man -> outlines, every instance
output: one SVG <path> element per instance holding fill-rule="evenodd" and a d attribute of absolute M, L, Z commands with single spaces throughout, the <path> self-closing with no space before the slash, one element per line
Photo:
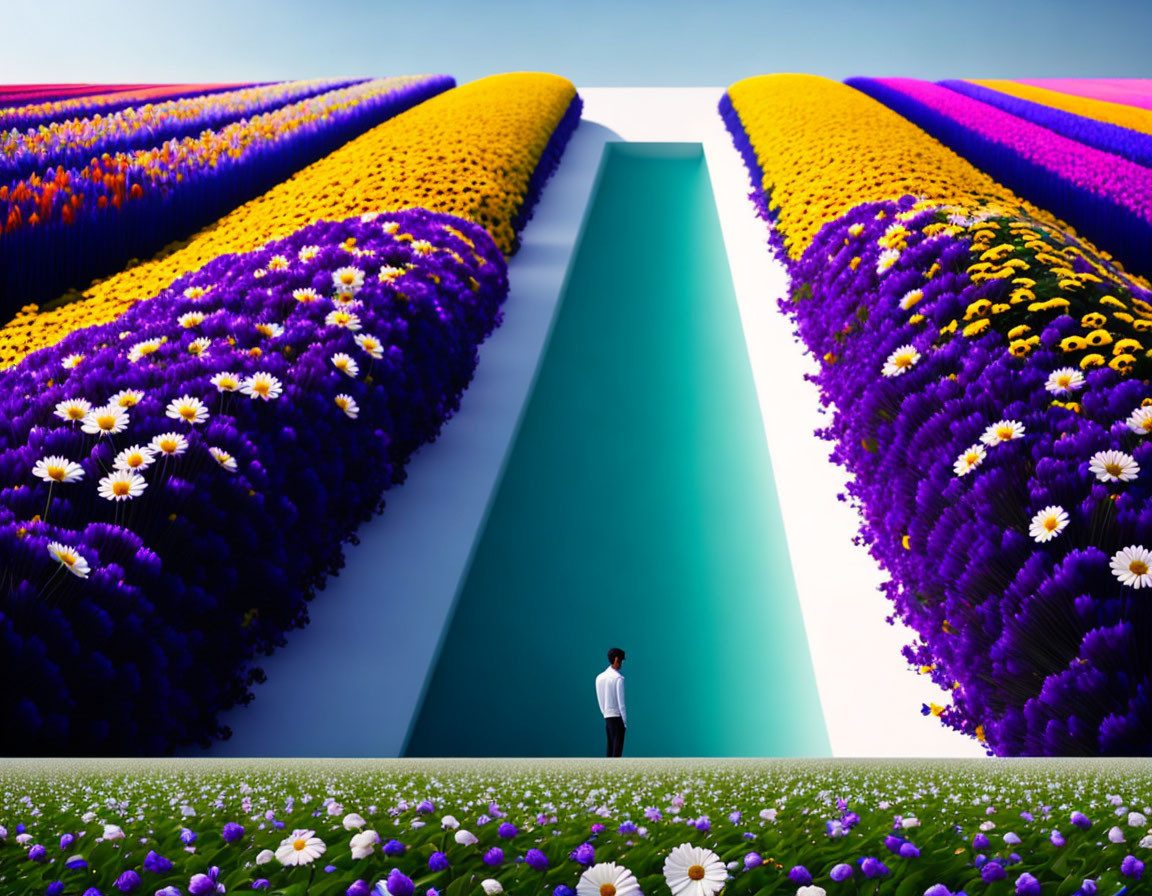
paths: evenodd
<path fill-rule="evenodd" d="M 621 649 L 613 646 L 608 652 L 609 667 L 596 677 L 596 692 L 601 712 L 605 719 L 607 739 L 606 757 L 621 757 L 627 722 L 624 692 L 624 677 L 620 669 L 626 653 Z"/>

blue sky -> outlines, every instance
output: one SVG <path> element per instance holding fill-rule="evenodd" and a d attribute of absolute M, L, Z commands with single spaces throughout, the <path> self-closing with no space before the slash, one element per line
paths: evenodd
<path fill-rule="evenodd" d="M 5 39 L 0 59 L 0 82 L 274 80 L 300 77 L 445 72 L 462 82 L 499 71 L 542 70 L 564 75 L 580 86 L 725 85 L 746 76 L 768 72 L 803 71 L 840 79 L 852 75 L 903 75 L 917 77 L 1152 77 L 1152 3 L 1147 0 L 762 0 L 629 2 L 625 0 L 412 0 L 403 3 L 390 0 L 209 0 L 172 4 L 159 0 L 50 0 L 37 4 L 7 2 L 3 11 Z"/>

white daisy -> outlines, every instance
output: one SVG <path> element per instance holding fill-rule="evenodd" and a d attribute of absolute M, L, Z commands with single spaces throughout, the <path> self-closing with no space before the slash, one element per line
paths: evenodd
<path fill-rule="evenodd" d="M 75 482 L 83 478 L 85 472 L 82 466 L 61 456 L 47 456 L 38 460 L 33 468 L 33 474 L 44 481 L 51 483 L 70 483 Z"/>
<path fill-rule="evenodd" d="M 213 446 L 209 446 L 208 450 L 213 457 L 222 468 L 229 472 L 235 472 L 237 469 L 237 462 L 231 455 L 222 449 Z"/>
<path fill-rule="evenodd" d="M 423 255 L 427 255 L 434 251 L 434 246 L 429 240 L 419 239 L 411 242 L 411 249 L 418 254 Z"/>
<path fill-rule="evenodd" d="M 293 291 L 292 295 L 298 302 L 305 303 L 320 301 L 321 295 L 311 288 L 301 288 Z"/>
<path fill-rule="evenodd" d="M 954 463 L 954 472 L 956 476 L 961 476 L 965 475 L 977 466 L 985 459 L 986 455 L 984 447 L 978 444 L 975 444 L 962 453 Z"/>
<path fill-rule="evenodd" d="M 172 419 L 181 420 L 193 426 L 204 423 L 210 414 L 201 400 L 186 394 L 168 403 L 166 410 L 166 416 Z"/>
<path fill-rule="evenodd" d="M 271 257 L 266 265 L 269 270 L 285 270 L 289 265 L 289 261 L 285 256 L 277 254 Z"/>
<path fill-rule="evenodd" d="M 481 886 L 485 896 L 500 896 L 505 892 L 502 885 L 498 880 L 491 878 L 481 880 Z"/>
<path fill-rule="evenodd" d="M 362 286 L 364 282 L 364 272 L 356 267 L 347 266 L 337 269 L 332 275 L 333 287 L 337 292 L 355 294 Z"/>
<path fill-rule="evenodd" d="M 219 392 L 234 392 L 239 390 L 241 385 L 241 378 L 236 374 L 231 372 L 223 371 L 214 375 L 210 380 L 211 384 L 215 386 Z"/>
<path fill-rule="evenodd" d="M 194 311 L 185 313 L 178 318 L 178 323 L 184 328 L 192 328 L 197 326 L 202 323 L 205 318 L 204 313 Z"/>
<path fill-rule="evenodd" d="M 1132 545 L 1116 553 L 1112 559 L 1111 566 L 1113 574 L 1124 584 L 1137 589 L 1144 587 L 1152 587 L 1152 552 L 1142 546 Z"/>
<path fill-rule="evenodd" d="M 332 299 L 333 304 L 339 308 L 350 308 L 359 307 L 362 303 L 356 299 L 354 295 L 350 293 L 338 293 Z"/>
<path fill-rule="evenodd" d="M 1050 392 L 1060 395 L 1064 395 L 1080 389 L 1085 385 L 1084 375 L 1076 368 L 1067 367 L 1054 370 L 1049 376 L 1044 387 Z"/>
<path fill-rule="evenodd" d="M 640 896 L 640 890 L 637 880 L 630 870 L 614 863 L 599 863 L 584 871 L 577 884 L 577 896 Z"/>
<path fill-rule="evenodd" d="M 128 354 L 128 360 L 133 363 L 159 350 L 166 340 L 165 338 L 154 338 L 134 344 L 131 348 Z"/>
<path fill-rule="evenodd" d="M 890 377 L 899 375 L 905 372 L 917 363 L 921 357 L 920 353 L 911 345 L 905 345 L 899 347 L 890 354 L 881 371 L 883 376 Z"/>
<path fill-rule="evenodd" d="M 665 860 L 663 868 L 664 877 L 673 896 L 712 896 L 724 887 L 727 876 L 726 866 L 712 850 L 684 843 L 672 850 Z"/>
<path fill-rule="evenodd" d="M 187 438 L 175 431 L 158 435 L 151 440 L 150 446 L 156 453 L 168 456 L 177 456 L 185 453 L 189 445 Z"/>
<path fill-rule="evenodd" d="M 892 267 L 900 257 L 900 251 L 893 249 L 886 249 L 880 253 L 877 262 L 877 273 L 882 274 Z"/>
<path fill-rule="evenodd" d="M 253 399 L 259 398 L 268 401 L 278 398 L 282 391 L 282 384 L 277 378 L 266 372 L 259 372 L 245 379 L 239 390 Z"/>
<path fill-rule="evenodd" d="M 282 335 L 284 331 L 284 327 L 278 323 L 268 322 L 258 322 L 256 326 L 257 331 L 269 338 L 274 338 Z"/>
<path fill-rule="evenodd" d="M 356 419 L 359 412 L 359 408 L 357 403 L 350 395 L 344 394 L 339 394 L 335 396 L 335 402 L 348 417 L 352 419 Z"/>
<path fill-rule="evenodd" d="M 1020 422 L 1013 420 L 1001 420 L 987 428 L 980 438 L 985 445 L 992 446 L 1019 438 L 1025 433 L 1025 427 Z"/>
<path fill-rule="evenodd" d="M 86 560 L 75 548 L 54 541 L 47 544 L 47 549 L 51 556 L 64 566 L 69 572 L 80 578 L 87 578 L 91 569 Z"/>
<path fill-rule="evenodd" d="M 202 287 L 195 286 L 186 288 L 183 292 L 183 294 L 186 298 L 193 299 L 197 299 L 203 297 L 209 290 Z"/>
<path fill-rule="evenodd" d="M 82 431 L 88 434 L 97 434 L 102 436 L 120 434 L 129 424 L 129 415 L 126 409 L 117 405 L 108 405 L 91 410 L 82 422 Z"/>
<path fill-rule="evenodd" d="M 297 254 L 300 261 L 309 261 L 316 257 L 319 253 L 320 247 L 316 245 L 308 245 L 301 248 Z"/>
<path fill-rule="evenodd" d="M 323 841 L 316 837 L 313 830 L 298 830 L 293 831 L 291 835 L 283 840 L 276 852 L 276 858 L 285 866 L 310 864 L 326 851 L 326 847 Z"/>
<path fill-rule="evenodd" d="M 1037 512 L 1032 518 L 1029 533 L 1034 540 L 1041 543 L 1046 542 L 1054 538 L 1068 525 L 1069 517 L 1066 511 L 1058 505 L 1050 505 Z"/>
<path fill-rule="evenodd" d="M 136 471 L 142 471 L 151 465 L 155 460 L 155 451 L 152 447 L 135 445 L 121 451 L 116 457 L 113 464 L 113 470 Z"/>
<path fill-rule="evenodd" d="M 384 264 L 379 271 L 378 276 L 378 280 L 385 282 L 389 282 L 405 274 L 407 269 Z"/>
<path fill-rule="evenodd" d="M 144 391 L 128 389 L 120 391 L 111 397 L 108 402 L 109 405 L 116 405 L 125 408 L 133 407 L 143 399 L 144 395 Z"/>
<path fill-rule="evenodd" d="M 1152 406 L 1142 406 L 1134 409 L 1126 422 L 1131 431 L 1139 435 L 1143 435 L 1152 433 Z"/>
<path fill-rule="evenodd" d="M 341 327 L 345 328 L 351 331 L 357 331 L 361 329 L 359 317 L 355 313 L 340 309 L 329 312 L 325 319 L 325 323 L 330 326 Z"/>
<path fill-rule="evenodd" d="M 85 356 L 77 353 L 66 356 L 62 361 L 62 366 L 66 369 L 73 369 L 79 365 L 83 360 Z"/>
<path fill-rule="evenodd" d="M 375 359 L 380 359 L 383 354 L 383 345 L 376 337 L 365 334 L 354 336 L 355 343 L 366 353 Z"/>
<path fill-rule="evenodd" d="M 196 356 L 203 355 L 207 350 L 211 344 L 212 340 L 205 337 L 201 337 L 191 342 L 188 346 L 187 350 L 189 354 Z"/>
<path fill-rule="evenodd" d="M 376 831 L 370 830 L 364 830 L 352 836 L 349 845 L 351 849 L 352 857 L 355 861 L 364 858 L 373 853 L 375 845 L 381 843 L 381 839 Z"/>
<path fill-rule="evenodd" d="M 1130 481 L 1136 478 L 1139 472 L 1139 466 L 1131 456 L 1123 452 L 1113 450 L 1096 452 L 1090 460 L 1090 472 L 1096 475 L 1098 480 L 1106 482 Z"/>
<path fill-rule="evenodd" d="M 901 299 L 899 305 L 902 310 L 909 310 L 923 299 L 923 291 L 919 289 L 915 289 L 906 293 Z"/>
<path fill-rule="evenodd" d="M 75 398 L 59 402 L 56 406 L 54 412 L 55 415 L 65 421 L 75 423 L 83 420 L 92 409 L 92 405 L 84 399 Z"/>
<path fill-rule="evenodd" d="M 337 353 L 332 356 L 331 361 L 336 368 L 338 370 L 353 378 L 357 376 L 359 371 L 357 363 L 348 355 L 344 353 Z"/>
<path fill-rule="evenodd" d="M 105 499 L 116 501 L 128 500 L 139 496 L 147 486 L 143 477 L 131 470 L 118 470 L 99 480 L 98 494 Z"/>

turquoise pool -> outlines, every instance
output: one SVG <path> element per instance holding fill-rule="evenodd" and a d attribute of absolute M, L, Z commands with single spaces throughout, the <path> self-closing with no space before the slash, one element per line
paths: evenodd
<path fill-rule="evenodd" d="M 608 143 L 541 365 L 406 739 L 405 756 L 602 756 L 604 733 L 592 686 L 609 646 L 624 647 L 629 719 L 625 756 L 826 756 L 830 752 L 789 559 L 760 412 L 702 147 L 698 144 Z"/>

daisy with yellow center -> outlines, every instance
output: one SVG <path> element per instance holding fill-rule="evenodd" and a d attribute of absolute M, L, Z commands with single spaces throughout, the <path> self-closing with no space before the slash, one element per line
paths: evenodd
<path fill-rule="evenodd" d="M 340 327 L 345 328 L 351 331 L 357 331 L 361 329 L 360 321 L 357 315 L 351 312 L 344 310 L 334 310 L 327 315 L 325 319 L 325 323 L 330 326 Z"/>
<path fill-rule="evenodd" d="M 434 246 L 429 240 L 417 239 L 410 244 L 413 251 L 420 255 L 427 255 L 434 251 Z"/>
<path fill-rule="evenodd" d="M 258 372 L 243 381 L 240 391 L 253 399 L 260 399 L 268 401 L 278 398 L 282 391 L 282 384 L 277 378 L 266 372 Z"/>
<path fill-rule="evenodd" d="M 1135 409 L 1126 422 L 1130 430 L 1139 435 L 1144 435 L 1152 433 L 1152 406 L 1142 406 Z"/>
<path fill-rule="evenodd" d="M 237 462 L 231 455 L 222 449 L 210 445 L 208 449 L 212 456 L 222 468 L 229 472 L 235 472 L 237 469 Z"/>
<path fill-rule="evenodd" d="M 334 399 L 335 403 L 349 418 L 354 419 L 358 418 L 359 409 L 358 405 L 350 395 L 346 394 L 337 394 Z"/>
<path fill-rule="evenodd" d="M 84 359 L 84 354 L 70 354 L 63 359 L 62 366 L 66 369 L 75 369 Z"/>
<path fill-rule="evenodd" d="M 38 460 L 34 466 L 32 471 L 35 476 L 48 483 L 70 483 L 78 481 L 83 478 L 85 472 L 81 465 L 60 456 L 47 456 Z"/>
<path fill-rule="evenodd" d="M 314 861 L 326 851 L 326 847 L 323 841 L 315 836 L 315 831 L 298 829 L 293 831 L 291 835 L 284 839 L 275 853 L 275 857 L 285 866 L 293 866 L 309 864 Z"/>
<path fill-rule="evenodd" d="M 289 262 L 285 256 L 281 255 L 274 255 L 268 262 L 266 267 L 270 270 L 284 270 L 288 268 Z"/>
<path fill-rule="evenodd" d="M 921 357 L 920 353 L 911 345 L 904 345 L 893 351 L 885 362 L 881 372 L 884 377 L 893 377 L 903 374 L 917 363 Z"/>
<path fill-rule="evenodd" d="M 203 297 L 208 290 L 201 287 L 189 287 L 183 291 L 183 295 L 187 298 L 192 299 L 197 299 Z"/>
<path fill-rule="evenodd" d="M 189 312 L 182 315 L 178 318 L 178 322 L 182 328 L 192 328 L 197 326 L 202 323 L 205 318 L 204 314 L 200 312 Z"/>
<path fill-rule="evenodd" d="M 113 470 L 137 471 L 141 472 L 152 464 L 155 460 L 155 450 L 147 446 L 134 445 L 121 451 L 116 457 L 113 464 Z"/>
<path fill-rule="evenodd" d="M 155 352 L 166 342 L 166 338 L 154 338 L 137 343 L 133 345 L 128 354 L 128 361 L 134 363 Z"/>
<path fill-rule="evenodd" d="M 1120 451 L 1111 450 L 1097 452 L 1090 460 L 1089 468 L 1091 473 L 1095 474 L 1098 480 L 1104 482 L 1123 482 L 1135 479 L 1139 473 L 1140 468 L 1132 456 Z"/>
<path fill-rule="evenodd" d="M 147 486 L 143 477 L 131 470 L 118 470 L 99 480 L 98 494 L 103 498 L 113 501 L 124 501 L 140 496 Z"/>
<path fill-rule="evenodd" d="M 107 436 L 119 434 L 129 425 L 129 415 L 126 409 L 115 404 L 93 409 L 82 421 L 82 431 L 88 434 Z"/>
<path fill-rule="evenodd" d="M 387 265 L 382 266 L 378 274 L 378 279 L 383 282 L 389 282 L 405 274 L 407 270 L 394 266 Z"/>
<path fill-rule="evenodd" d="M 206 337 L 202 337 L 192 341 L 187 348 L 188 353 L 194 356 L 200 356 L 204 354 L 211 344 L 212 340 Z"/>
<path fill-rule="evenodd" d="M 356 267 L 347 266 L 337 269 L 332 275 L 332 280 L 335 291 L 339 293 L 350 293 L 354 294 L 362 287 L 364 280 L 364 272 Z"/>
<path fill-rule="evenodd" d="M 301 248 L 298 253 L 298 257 L 300 261 L 310 261 L 318 256 L 320 249 L 318 245 L 309 245 Z"/>
<path fill-rule="evenodd" d="M 354 339 L 357 345 L 366 353 L 374 359 L 380 359 L 383 355 L 383 345 L 375 336 L 366 335 L 356 335 Z"/>
<path fill-rule="evenodd" d="M 166 416 L 172 419 L 183 421 L 193 426 L 204 423 L 208 418 L 209 412 L 200 399 L 185 394 L 169 403 L 166 409 Z"/>
<path fill-rule="evenodd" d="M 318 301 L 322 298 L 314 289 L 308 288 L 302 288 L 292 291 L 293 298 L 300 303 L 305 303 Z"/>
<path fill-rule="evenodd" d="M 1152 587 L 1152 552 L 1142 546 L 1132 545 L 1117 552 L 1113 557 L 1111 563 L 1111 569 L 1113 573 L 1123 584 L 1136 589 L 1144 587 Z"/>
<path fill-rule="evenodd" d="M 1083 374 L 1075 368 L 1065 367 L 1053 371 L 1049 376 L 1044 387 L 1051 393 L 1059 395 L 1065 395 L 1083 388 L 1085 381 Z"/>
<path fill-rule="evenodd" d="M 158 435 L 151 440 L 150 446 L 156 453 L 166 456 L 178 456 L 183 454 L 187 451 L 189 443 L 186 437 L 176 432 L 169 432 Z"/>
<path fill-rule="evenodd" d="M 706 848 L 684 843 L 671 851 L 664 862 L 663 871 L 666 882 L 673 896 L 714 896 L 724 887 L 728 874 L 726 866 L 716 853 Z"/>
<path fill-rule="evenodd" d="M 274 338 L 282 335 L 284 331 L 284 327 L 278 323 L 266 322 L 261 322 L 256 324 L 257 331 L 266 337 L 270 338 Z"/>
<path fill-rule="evenodd" d="M 348 376 L 353 378 L 358 375 L 359 369 L 357 363 L 348 355 L 344 353 L 337 353 L 332 356 L 331 361 L 335 368 Z"/>
<path fill-rule="evenodd" d="M 219 392 L 234 392 L 239 390 L 241 385 L 241 379 L 237 374 L 230 372 L 219 372 L 210 379 L 211 384 L 215 386 Z"/>
<path fill-rule="evenodd" d="M 923 291 L 918 289 L 907 292 L 901 299 L 899 305 L 902 310 L 909 310 L 923 299 Z"/>
<path fill-rule="evenodd" d="M 885 274 L 896 262 L 900 256 L 900 252 L 895 249 L 886 249 L 880 253 L 877 262 L 877 274 Z"/>
<path fill-rule="evenodd" d="M 118 392 L 109 399 L 108 404 L 126 408 L 130 408 L 138 404 L 144 398 L 144 392 L 140 390 L 133 390 L 129 389 Z"/>
<path fill-rule="evenodd" d="M 1001 420 L 987 428 L 980 438 L 983 443 L 990 447 L 1019 438 L 1025 433 L 1025 427 L 1020 422 L 1013 420 Z"/>
<path fill-rule="evenodd" d="M 1029 533 L 1034 540 L 1040 543 L 1050 541 L 1066 528 L 1069 522 L 1069 516 L 1063 508 L 1057 505 L 1051 505 L 1042 509 L 1035 514 L 1031 521 Z"/>
<path fill-rule="evenodd" d="M 395 235 L 399 230 L 399 222 L 388 220 L 383 222 L 382 223 L 382 231 L 390 235 Z"/>
<path fill-rule="evenodd" d="M 640 890 L 637 880 L 630 870 L 615 863 L 599 863 L 584 871 L 576 885 L 577 896 L 640 896 Z"/>
<path fill-rule="evenodd" d="M 79 578 L 87 578 L 90 572 L 90 567 L 86 560 L 75 548 L 53 541 L 46 546 L 49 554 L 71 573 Z"/>
<path fill-rule="evenodd" d="M 954 472 L 956 476 L 964 476 L 976 467 L 980 465 L 987 455 L 983 446 L 977 444 L 972 446 L 960 455 L 954 463 Z"/>
<path fill-rule="evenodd" d="M 265 268 L 261 268 L 254 271 L 252 275 L 254 279 L 260 279 L 267 276 L 268 272 Z"/>
<path fill-rule="evenodd" d="M 359 307 L 362 303 L 351 293 L 338 293 L 333 296 L 332 303 L 339 308 Z"/>
<path fill-rule="evenodd" d="M 67 422 L 74 423 L 82 421 L 92 409 L 92 405 L 85 400 L 76 398 L 59 402 L 54 409 L 54 415 Z"/>

